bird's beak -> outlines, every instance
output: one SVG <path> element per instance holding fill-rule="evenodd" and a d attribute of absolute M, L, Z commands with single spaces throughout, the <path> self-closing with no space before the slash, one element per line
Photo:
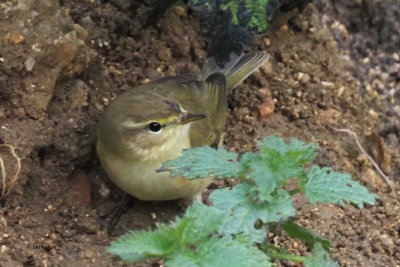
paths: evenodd
<path fill-rule="evenodd" d="M 206 115 L 201 113 L 196 113 L 190 114 L 184 113 L 186 114 L 183 114 L 180 120 L 179 124 L 183 124 L 182 125 L 193 121 L 201 119 L 206 118 Z"/>

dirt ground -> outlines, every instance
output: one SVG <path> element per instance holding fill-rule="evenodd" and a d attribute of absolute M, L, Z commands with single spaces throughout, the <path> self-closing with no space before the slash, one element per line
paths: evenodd
<path fill-rule="evenodd" d="M 155 24 L 145 23 L 150 16 L 147 8 L 136 1 L 124 0 L 96 1 L 25 1 L 1 1 L 0 10 L 0 143 L 11 144 L 22 161 L 21 175 L 13 191 L 0 201 L 0 266 L 123 266 L 127 264 L 106 254 L 105 247 L 119 235 L 129 230 L 151 228 L 158 222 L 165 222 L 182 213 L 183 209 L 177 201 L 163 202 L 136 202 L 120 220 L 111 234 L 103 229 L 106 215 L 123 197 L 121 191 L 112 184 L 102 170 L 94 150 L 96 122 L 107 105 L 120 93 L 134 86 L 165 75 L 198 71 L 207 57 L 207 42 L 197 16 L 186 7 L 178 7 Z M 352 206 L 312 205 L 302 196 L 294 196 L 299 213 L 298 222 L 332 241 L 331 255 L 343 266 L 400 266 L 400 206 L 393 194 L 400 198 L 400 20 L 400 0 L 344 0 L 319 0 L 300 13 L 296 11 L 276 16 L 266 34 L 256 37 L 254 49 L 267 51 L 271 56 L 269 62 L 234 91 L 229 100 L 230 113 L 226 130 L 225 145 L 229 150 L 242 152 L 255 150 L 255 141 L 271 134 L 317 143 L 321 148 L 316 163 L 349 173 L 381 198 L 376 205 L 360 210 Z M 361 153 L 352 136 L 336 131 L 331 128 L 349 128 L 358 134 L 361 142 L 393 183 L 395 192 L 384 182 L 365 155 Z M 309 252 L 301 242 L 277 233 L 270 235 L 270 242 L 299 255 Z M 0 154 L 7 172 L 7 183 L 12 183 L 12 174 L 17 170 L 17 162 L 7 147 L 0 146 Z M 260 116 L 260 107 L 270 106 L 273 101 L 275 109 L 271 117 Z M 277 260 L 276 266 L 300 266 Z M 139 266 L 159 266 L 162 262 L 150 262 Z M 221 185 L 214 183 L 209 190 Z"/>

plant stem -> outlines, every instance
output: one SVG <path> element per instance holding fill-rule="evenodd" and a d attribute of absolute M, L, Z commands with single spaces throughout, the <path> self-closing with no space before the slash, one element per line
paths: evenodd
<path fill-rule="evenodd" d="M 296 262 L 305 262 L 306 258 L 306 257 L 303 256 L 299 256 L 290 254 L 283 254 L 276 252 L 268 251 L 267 254 L 270 257 L 274 259 L 285 260 Z"/>
<path fill-rule="evenodd" d="M 298 188 L 290 191 L 289 190 L 289 194 L 292 195 L 299 193 L 301 193 L 301 190 Z"/>
<path fill-rule="evenodd" d="M 307 257 L 301 256 L 299 256 L 291 254 L 281 253 L 277 251 L 287 251 L 283 248 L 272 246 L 268 244 L 265 244 L 261 246 L 260 249 L 262 251 L 270 257 L 274 259 L 285 260 L 296 262 L 305 262 L 306 258 Z"/>

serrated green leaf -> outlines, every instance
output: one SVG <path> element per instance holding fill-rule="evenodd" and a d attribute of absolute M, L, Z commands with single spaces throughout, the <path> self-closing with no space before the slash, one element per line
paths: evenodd
<path fill-rule="evenodd" d="M 257 186 L 253 186 L 255 187 L 251 190 L 254 190 L 258 192 L 258 197 L 263 201 L 273 201 L 273 197 L 272 194 L 276 189 L 278 185 L 276 180 L 273 178 L 277 177 L 273 175 L 275 175 L 269 168 L 264 165 L 260 165 L 258 166 L 253 166 L 246 176 L 246 178 L 250 178 L 249 177 L 253 178 L 256 183 Z"/>
<path fill-rule="evenodd" d="M 291 144 L 286 144 L 283 139 L 275 136 L 271 136 L 264 139 L 263 142 L 259 142 L 260 154 L 249 153 L 245 153 L 241 159 L 240 164 L 242 167 L 242 174 L 244 171 L 246 179 L 253 179 L 256 183 L 254 190 L 259 192 L 259 199 L 269 201 L 271 198 L 271 194 L 277 187 L 282 185 L 291 178 L 303 176 L 304 170 L 304 165 L 312 161 L 315 157 L 317 147 L 313 144 L 307 144 L 296 139 L 291 139 Z"/>
<path fill-rule="evenodd" d="M 178 252 L 180 253 L 177 253 L 170 258 L 170 259 L 165 262 L 165 266 L 170 267 L 197 267 L 201 266 L 196 261 L 196 256 L 192 253 L 189 252 L 185 253 L 181 253 L 181 251 Z"/>
<path fill-rule="evenodd" d="M 221 212 L 214 208 L 203 205 L 195 204 L 189 207 L 183 218 L 177 220 L 169 226 L 159 224 L 157 230 L 153 232 L 139 231 L 130 233 L 120 238 L 116 241 L 108 248 L 108 252 L 119 255 L 122 259 L 136 262 L 154 258 L 162 258 L 166 259 L 166 266 L 173 267 L 197 267 L 204 266 L 217 267 L 222 266 L 224 262 L 230 266 L 253 266 L 258 263 L 264 266 L 271 266 L 267 256 L 256 248 L 250 248 L 243 244 L 229 238 L 224 237 L 220 238 L 212 234 L 217 228 L 222 216 Z"/>
<path fill-rule="evenodd" d="M 207 178 L 211 177 L 216 178 L 227 178 L 236 176 L 240 171 L 240 166 L 237 161 L 238 154 L 221 149 L 216 150 L 210 147 L 206 146 L 204 147 L 197 147 L 183 151 L 182 155 L 174 160 L 170 160 L 164 163 L 162 168 L 158 171 L 170 171 L 173 176 L 178 176 L 180 175 L 191 179 L 200 178 Z"/>
<path fill-rule="evenodd" d="M 324 249 L 320 243 L 316 243 L 313 248 L 312 251 L 312 255 L 306 258 L 305 265 L 307 267 L 339 267 L 339 264 L 331 259 L 329 253 L 326 251 Z"/>
<path fill-rule="evenodd" d="M 220 210 L 225 214 L 223 221 L 218 232 L 227 236 L 234 236 L 237 234 L 242 234 L 248 236 L 249 245 L 255 242 L 263 242 L 266 237 L 266 228 L 255 229 L 255 224 L 257 220 L 261 220 L 264 223 L 280 221 L 288 217 L 295 215 L 295 211 L 292 200 L 287 192 L 282 190 L 277 190 L 270 202 L 262 201 L 256 202 L 255 199 L 251 200 L 248 196 L 254 196 L 250 185 L 246 183 L 237 184 L 232 190 L 221 189 L 213 191 L 209 198 L 215 207 Z"/>
<path fill-rule="evenodd" d="M 209 235 L 217 230 L 222 219 L 222 213 L 213 207 L 197 204 L 195 204 L 188 208 L 183 218 L 178 218 L 169 225 L 162 224 L 158 225 L 156 230 L 152 231 L 134 231 L 127 234 L 114 241 L 107 250 L 110 253 L 118 255 L 124 260 L 136 262 L 154 258 L 167 258 L 177 251 L 186 251 L 190 245 L 208 239 Z"/>
<path fill-rule="evenodd" d="M 316 152 L 315 153 L 316 146 L 313 144 L 307 144 L 296 139 L 291 139 L 291 144 L 286 144 L 283 139 L 275 136 L 271 136 L 264 139 L 259 145 L 262 160 L 265 162 L 265 166 L 270 170 L 276 182 L 284 182 L 293 177 L 301 175 L 304 170 L 304 165 L 310 162 L 315 158 Z"/>
<path fill-rule="evenodd" d="M 269 167 L 266 158 L 260 155 L 253 153 L 245 153 L 242 157 L 239 163 L 242 170 L 240 176 L 244 176 L 248 180 L 253 180 L 256 184 L 253 186 L 252 191 L 256 192 L 259 199 L 263 201 L 271 201 L 272 197 L 271 195 L 275 190 L 278 185 L 279 175 L 273 172 Z"/>
<path fill-rule="evenodd" d="M 283 224 L 283 228 L 291 238 L 296 238 L 301 240 L 305 242 L 311 247 L 312 247 L 317 243 L 321 244 L 324 249 L 328 251 L 329 251 L 330 245 L 329 241 L 319 236 L 315 233 L 297 224 L 293 221 L 292 220 L 288 220 Z"/>
<path fill-rule="evenodd" d="M 262 32 L 263 31 L 267 28 L 268 24 L 267 18 L 266 13 L 267 15 L 267 7 L 269 0 L 246 0 L 246 8 L 252 12 L 252 16 L 251 16 L 249 21 L 248 24 L 249 27 L 257 27 L 258 32 Z"/>
<path fill-rule="evenodd" d="M 248 247 L 241 243 L 226 237 L 219 238 L 216 236 L 213 237 L 199 244 L 191 254 L 187 253 L 184 255 L 175 255 L 165 263 L 169 267 L 180 267 L 184 266 L 193 267 L 213 267 L 228 266 L 237 267 L 260 266 L 272 266 L 267 256 L 255 247 Z"/>
<path fill-rule="evenodd" d="M 188 219 L 178 219 L 176 223 L 176 228 L 168 227 L 164 225 L 159 225 L 158 229 L 152 232 L 148 231 L 136 231 L 130 232 L 117 239 L 117 240 L 111 243 L 107 250 L 110 253 L 120 256 L 123 260 L 135 262 L 139 262 L 147 259 L 158 258 L 172 253 L 178 246 L 181 236 L 186 224 L 188 223 Z"/>
<path fill-rule="evenodd" d="M 223 10 L 229 10 L 231 14 L 232 18 L 232 24 L 236 25 L 239 24 L 238 13 L 238 1 L 229 1 L 229 2 L 225 4 L 221 4 L 220 8 Z"/>
<path fill-rule="evenodd" d="M 297 165 L 301 166 L 305 164 L 309 163 L 313 161 L 316 155 L 317 145 L 313 143 L 306 143 L 299 140 L 295 138 L 291 138 L 290 143 L 286 144 L 283 139 L 274 135 L 271 135 L 263 140 L 263 141 L 258 143 L 258 145 L 262 154 L 268 154 L 272 152 L 272 151 L 280 154 L 281 155 L 285 155 L 286 158 L 294 161 Z"/>
<path fill-rule="evenodd" d="M 222 212 L 215 208 L 209 206 L 197 204 L 193 204 L 192 206 L 188 208 L 185 214 L 184 219 L 190 219 L 182 233 L 183 234 L 182 241 L 190 243 L 195 243 L 207 237 L 212 233 L 216 231 L 221 223 L 223 218 Z"/>
<path fill-rule="evenodd" d="M 364 203 L 375 205 L 375 199 L 380 198 L 375 194 L 371 193 L 363 186 L 359 182 L 352 180 L 350 175 L 346 173 L 334 172 L 331 168 L 325 167 L 323 168 L 313 165 L 307 176 L 307 182 L 304 184 L 305 194 L 312 203 L 320 202 L 325 203 L 332 203 L 344 205 L 344 201 L 350 202 L 361 208 L 363 208 Z"/>

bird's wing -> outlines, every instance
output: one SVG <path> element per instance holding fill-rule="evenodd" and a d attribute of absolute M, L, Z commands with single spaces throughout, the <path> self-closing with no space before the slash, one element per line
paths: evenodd
<path fill-rule="evenodd" d="M 226 79 L 223 73 L 214 73 L 208 77 L 205 81 L 199 81 L 193 80 L 185 82 L 180 85 L 181 90 L 187 90 L 187 94 L 179 94 L 183 97 L 188 97 L 192 99 L 181 99 L 179 103 L 191 103 L 191 106 L 185 107 L 189 112 L 204 113 L 207 117 L 206 119 L 193 122 L 190 134 L 192 146 L 199 146 L 206 145 L 217 146 L 224 128 L 226 120 L 228 108 L 227 103 L 227 94 Z"/>
<path fill-rule="evenodd" d="M 228 108 L 227 97 L 232 89 L 246 78 L 268 59 L 268 55 L 261 52 L 253 52 L 238 56 L 232 56 L 229 62 L 222 68 L 216 65 L 213 59 L 208 60 L 199 76 L 190 75 L 182 75 L 162 78 L 154 82 L 154 90 L 165 96 L 170 96 L 175 99 L 190 113 L 204 113 L 208 118 L 193 122 L 190 132 L 192 146 L 201 146 L 205 145 L 218 146 L 225 126 L 228 112 Z M 174 86 L 174 90 L 170 89 Z"/>

